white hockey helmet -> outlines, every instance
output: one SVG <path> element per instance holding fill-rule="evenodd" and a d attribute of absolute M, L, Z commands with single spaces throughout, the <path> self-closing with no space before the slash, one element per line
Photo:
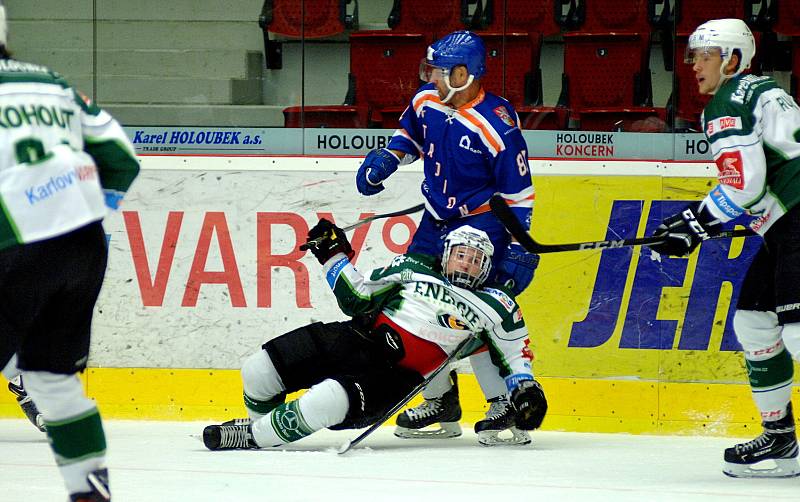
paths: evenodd
<path fill-rule="evenodd" d="M 488 277 L 491 269 L 494 247 L 487 233 L 483 231 L 465 224 L 449 232 L 445 238 L 442 259 L 442 269 L 445 276 L 451 283 L 457 286 L 469 289 L 477 289 Z"/>
<path fill-rule="evenodd" d="M 3 0 L 0 0 L 0 46 L 7 46 L 7 31 L 8 33 L 7 24 L 7 19 L 5 6 Z"/>
<path fill-rule="evenodd" d="M 730 18 L 732 19 L 717 19 L 708 21 L 700 25 L 689 37 L 685 55 L 685 62 L 693 63 L 696 52 L 707 52 L 713 49 L 719 50 L 722 61 L 720 69 L 721 83 L 728 79 L 737 75 L 749 68 L 756 51 L 755 39 L 751 31 L 743 20 Z M 734 51 L 738 51 L 739 64 L 735 72 L 730 75 L 724 74 L 724 69 L 730 61 Z"/>

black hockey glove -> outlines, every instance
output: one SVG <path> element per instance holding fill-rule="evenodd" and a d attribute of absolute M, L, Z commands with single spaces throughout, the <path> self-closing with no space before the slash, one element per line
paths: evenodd
<path fill-rule="evenodd" d="M 323 265 L 333 256 L 338 253 L 343 253 L 348 256 L 351 260 L 355 254 L 343 230 L 328 220 L 323 218 L 308 232 L 307 242 L 300 246 L 300 250 L 309 250 L 318 260 Z"/>
<path fill-rule="evenodd" d="M 511 394 L 511 402 L 515 410 L 515 423 L 517 427 L 522 430 L 533 430 L 540 427 L 547 411 L 548 405 L 543 391 L 539 383 L 534 380 L 523 380 Z"/>
<path fill-rule="evenodd" d="M 693 202 L 679 213 L 664 219 L 652 236 L 664 237 L 664 242 L 648 246 L 661 255 L 682 257 L 687 256 L 705 240 L 719 234 L 722 228 L 721 222 L 711 214 L 709 210 L 699 202 Z"/>

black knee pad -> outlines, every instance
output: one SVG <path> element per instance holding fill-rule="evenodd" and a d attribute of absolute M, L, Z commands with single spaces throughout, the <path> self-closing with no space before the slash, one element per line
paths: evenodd
<path fill-rule="evenodd" d="M 339 424 L 329 428 L 334 430 L 345 429 L 354 429 L 366 427 L 374 423 L 402 399 L 417 385 L 423 380 L 422 376 L 417 372 L 397 367 L 387 367 L 383 369 L 378 369 L 359 375 L 337 375 L 332 378 L 341 384 L 347 393 L 349 401 L 349 408 L 344 420 Z"/>

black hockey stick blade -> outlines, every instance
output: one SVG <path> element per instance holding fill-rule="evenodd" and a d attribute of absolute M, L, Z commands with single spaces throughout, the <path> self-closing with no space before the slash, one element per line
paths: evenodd
<path fill-rule="evenodd" d="M 464 349 L 474 340 L 477 338 L 475 333 L 469 333 L 471 334 L 461 341 L 453 352 L 449 354 L 445 360 L 425 379 L 411 390 L 404 398 L 383 415 L 373 424 L 353 439 L 345 442 L 337 450 L 337 454 L 345 454 L 371 434 L 381 426 L 410 401 L 443 370 L 453 361 L 462 357 Z"/>
<path fill-rule="evenodd" d="M 546 253 L 594 249 L 611 249 L 631 246 L 655 244 L 664 242 L 664 236 L 656 236 L 627 239 L 592 241 L 564 244 L 543 244 L 536 242 L 513 213 L 503 197 L 495 194 L 490 200 L 490 206 L 493 213 L 513 236 L 528 252 L 540 254 Z M 757 234 L 748 229 L 737 229 L 739 230 L 724 231 L 712 238 L 724 238 L 753 236 Z"/>
<path fill-rule="evenodd" d="M 375 220 L 397 216 L 416 213 L 424 209 L 425 205 L 422 203 L 415 206 L 405 209 L 392 212 L 377 214 L 360 220 L 350 225 L 343 227 L 342 230 L 346 232 L 354 229 L 365 224 Z M 298 248 L 301 250 L 305 250 L 309 249 L 309 245 L 316 244 L 322 238 L 318 238 L 307 242 L 303 244 Z"/>

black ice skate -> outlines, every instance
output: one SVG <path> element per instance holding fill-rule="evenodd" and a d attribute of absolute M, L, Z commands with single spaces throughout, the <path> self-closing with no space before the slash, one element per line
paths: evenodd
<path fill-rule="evenodd" d="M 478 421 L 475 425 L 475 431 L 478 436 L 478 442 L 482 445 L 486 446 L 509 445 L 523 445 L 528 444 L 532 441 L 527 431 L 520 430 L 515 426 L 514 417 L 514 409 L 507 396 L 500 396 L 489 400 L 490 407 L 483 420 Z M 500 437 L 500 433 L 507 430 L 511 433 L 511 437 Z"/>
<path fill-rule="evenodd" d="M 249 419 L 234 419 L 219 425 L 210 425 L 206 427 L 203 432 L 203 444 L 210 450 L 241 449 L 255 449 L 259 448 L 253 437 Z"/>
<path fill-rule="evenodd" d="M 394 432 L 395 436 L 407 439 L 430 438 L 449 438 L 461 436 L 462 431 L 458 422 L 461 418 L 462 412 L 459 401 L 456 371 L 451 371 L 450 376 L 453 384 L 452 388 L 439 398 L 425 399 L 423 403 L 416 407 L 406 410 L 398 416 L 396 422 L 397 426 Z M 439 429 L 423 429 L 438 423 Z"/>
<path fill-rule="evenodd" d="M 42 432 L 46 432 L 46 427 L 42 416 L 32 399 L 24 389 L 21 375 L 20 374 L 8 383 L 8 388 L 16 397 L 18 403 L 24 413 L 31 423 L 35 426 Z"/>
<path fill-rule="evenodd" d="M 70 498 L 71 502 L 109 502 L 111 499 L 108 480 L 108 470 L 104 468 L 92 472 L 87 476 L 87 480 L 92 490 L 91 492 L 83 493 L 71 494 Z"/>
<path fill-rule="evenodd" d="M 790 403 L 787 412 L 787 416 L 777 421 L 763 423 L 764 431 L 760 436 L 751 441 L 739 444 L 725 450 L 724 455 L 725 465 L 722 473 L 732 477 L 794 477 L 800 475 L 800 466 L 797 461 L 798 453 L 798 447 L 792 411 Z"/>

